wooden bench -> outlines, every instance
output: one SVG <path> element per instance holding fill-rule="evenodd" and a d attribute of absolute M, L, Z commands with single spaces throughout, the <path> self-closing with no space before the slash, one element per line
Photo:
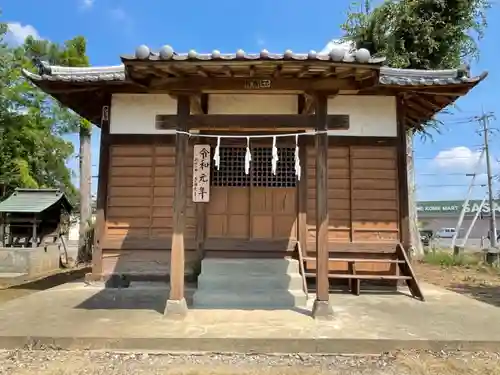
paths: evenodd
<path fill-rule="evenodd" d="M 386 259 L 380 258 L 376 258 L 368 256 L 358 258 L 348 257 L 330 257 L 328 262 L 336 262 L 347 263 L 347 273 L 328 273 L 329 279 L 347 279 L 349 282 L 349 288 L 352 294 L 356 295 L 360 295 L 360 288 L 361 280 L 404 280 L 408 286 L 413 296 L 423 301 L 425 300 L 420 289 L 412 268 L 402 246 L 398 244 L 394 253 L 397 259 L 391 258 Z M 394 275 L 380 274 L 374 274 L 364 273 L 360 274 L 356 272 L 356 263 L 368 263 L 391 264 L 397 264 L 399 269 L 399 273 Z M 304 257 L 303 260 L 306 264 L 314 264 L 316 267 L 316 258 L 312 257 Z M 315 277 L 316 273 L 310 272 L 306 272 L 305 277 Z"/>

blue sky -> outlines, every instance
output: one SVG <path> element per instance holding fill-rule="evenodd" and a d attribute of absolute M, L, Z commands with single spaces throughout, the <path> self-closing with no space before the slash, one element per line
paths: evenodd
<path fill-rule="evenodd" d="M 305 2 L 301 0 L 254 0 L 250 3 L 225 0 L 174 2 L 155 0 L 136 1 L 128 0 L 51 0 L 45 3 L 33 0 L 11 0 L 2 3 L 2 21 L 9 23 L 10 29 L 9 39 L 14 44 L 29 35 L 61 42 L 77 35 L 85 36 L 88 43 L 88 53 L 92 65 L 111 65 L 120 63 L 119 54 L 132 53 L 137 45 L 144 44 L 156 49 L 165 44 L 169 44 L 179 51 L 194 49 L 201 52 L 216 49 L 227 52 L 241 48 L 247 51 L 258 51 L 264 48 L 270 51 L 283 51 L 288 48 L 298 52 L 323 49 L 328 42 L 341 36 L 340 25 L 344 22 L 350 1 L 342 0 L 317 0 Z M 476 132 L 477 124 L 464 121 L 473 116 L 480 115 L 482 110 L 495 112 L 500 103 L 495 89 L 500 86 L 500 71 L 498 67 L 498 41 L 495 36 L 500 35 L 500 9 L 495 5 L 488 13 L 489 26 L 484 39 L 480 42 L 481 52 L 480 60 L 471 67 L 474 75 L 486 70 L 489 74 L 488 78 L 467 96 L 458 101 L 455 115 L 441 117 L 445 124 L 442 134 L 436 134 L 431 141 L 416 140 L 417 197 L 422 200 L 464 199 L 470 178 L 462 175 L 471 171 L 478 158 L 482 139 Z M 493 164 L 496 171 L 500 171 L 496 158 L 500 158 L 500 133 L 492 137 Z M 93 138 L 93 174 L 97 175 L 99 131 L 95 130 Z M 474 189 L 475 197 L 482 197 L 485 190 L 479 186 Z M 491 126 L 499 126 L 500 112 L 498 121 L 492 119 Z M 485 176 L 478 176 L 478 183 L 485 183 Z M 73 168 L 77 167 L 76 159 L 70 164 Z M 77 142 L 76 137 L 71 137 L 72 141 Z"/>

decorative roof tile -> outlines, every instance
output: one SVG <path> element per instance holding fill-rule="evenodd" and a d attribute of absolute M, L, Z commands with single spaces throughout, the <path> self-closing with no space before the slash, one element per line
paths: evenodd
<path fill-rule="evenodd" d="M 383 57 L 372 57 L 367 49 L 363 49 L 348 51 L 343 47 L 339 45 L 333 47 L 331 51 L 327 53 L 318 53 L 312 50 L 307 53 L 295 53 L 291 50 L 287 50 L 283 53 L 271 53 L 264 49 L 257 53 L 247 53 L 241 49 L 233 53 L 222 53 L 218 50 L 214 50 L 210 53 L 199 53 L 192 49 L 187 53 L 178 53 L 170 46 L 166 45 L 160 48 L 159 52 L 153 52 L 147 45 L 142 45 L 137 47 L 134 55 L 125 55 L 121 57 L 123 62 L 140 60 L 159 61 L 252 61 L 256 60 L 279 61 L 285 60 L 294 61 L 332 61 L 337 62 L 370 64 L 381 65 L 386 59 Z"/>
<path fill-rule="evenodd" d="M 379 84 L 384 85 L 409 86 L 427 86 L 460 84 L 477 82 L 484 78 L 485 74 L 477 77 L 470 77 L 467 69 L 429 70 L 401 69 L 379 66 L 386 59 L 382 58 L 371 58 L 367 50 L 358 50 L 351 53 L 347 52 L 343 49 L 334 49 L 328 54 L 319 54 L 314 51 L 307 53 L 298 54 L 288 50 L 281 54 L 270 53 L 264 50 L 257 54 L 247 54 L 242 49 L 233 54 L 223 54 L 216 50 L 209 54 L 200 54 L 193 50 L 185 54 L 177 54 L 171 47 L 165 46 L 157 53 L 152 53 L 147 46 L 139 46 L 135 55 L 122 57 L 123 65 L 96 67 L 72 67 L 52 66 L 44 62 L 36 62 L 38 69 L 38 75 L 25 70 L 24 74 L 33 81 L 43 81 L 88 83 L 110 81 L 123 82 L 127 81 L 127 63 L 133 61 L 169 61 L 181 63 L 183 61 L 197 61 L 201 63 L 205 61 L 299 61 L 343 63 L 361 63 L 360 60 L 365 61 L 367 66 L 379 70 Z"/>

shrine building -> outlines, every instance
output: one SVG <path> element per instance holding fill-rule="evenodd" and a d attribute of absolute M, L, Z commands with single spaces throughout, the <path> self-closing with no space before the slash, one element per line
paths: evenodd
<path fill-rule="evenodd" d="M 313 316 L 330 317 L 329 289 L 339 286 L 359 295 L 361 286 L 393 287 L 405 281 L 414 297 L 424 299 L 408 259 L 410 241 L 407 169 L 407 132 L 421 130 L 426 121 L 477 85 L 487 75 L 471 76 L 466 68 L 433 71 L 397 69 L 384 66 L 385 58 L 373 57 L 364 48 L 347 53 L 340 45 L 328 54 L 283 52 L 249 54 L 239 49 L 235 54 L 190 52 L 178 53 L 168 45 L 153 53 L 147 46 L 138 47 L 134 55 L 121 57 L 122 65 L 98 67 L 61 67 L 38 62 L 38 72 L 23 71 L 28 80 L 69 108 L 101 128 L 96 230 L 91 280 L 105 280 L 116 276 L 133 280 L 169 280 L 170 292 L 165 311 L 169 317 L 188 313 L 185 297 L 185 279 L 197 278 L 197 289 L 193 298 L 193 308 L 290 308 L 306 304 L 308 290 L 315 293 Z"/>

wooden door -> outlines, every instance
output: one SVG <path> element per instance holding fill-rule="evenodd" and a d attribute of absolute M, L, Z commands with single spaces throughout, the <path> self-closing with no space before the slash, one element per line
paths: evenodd
<path fill-rule="evenodd" d="M 248 176 L 244 171 L 245 147 L 228 147 L 220 149 L 220 170 L 212 170 L 211 189 L 211 197 L 207 208 L 206 225 L 206 239 L 218 238 L 223 239 L 270 240 L 288 240 L 297 241 L 297 186 L 294 168 L 294 148 L 279 148 L 279 157 L 276 174 L 272 174 L 271 165 L 272 152 L 270 147 L 252 147 L 252 159 Z"/>

